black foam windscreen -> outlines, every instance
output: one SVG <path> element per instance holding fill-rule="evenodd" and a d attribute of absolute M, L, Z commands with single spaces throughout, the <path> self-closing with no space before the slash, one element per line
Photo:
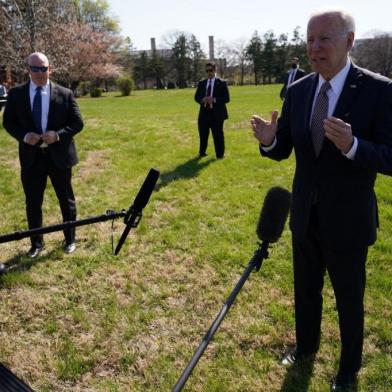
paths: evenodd
<path fill-rule="evenodd" d="M 134 211 L 141 211 L 147 204 L 157 182 L 160 174 L 160 172 L 152 168 L 151 168 L 143 184 L 135 198 L 132 207 Z"/>
<path fill-rule="evenodd" d="M 271 243 L 277 242 L 281 235 L 289 212 L 291 200 L 291 195 L 289 191 L 280 187 L 273 187 L 268 192 L 264 200 L 263 206 L 261 210 L 256 232 L 258 237 L 261 241 L 265 241 Z"/>

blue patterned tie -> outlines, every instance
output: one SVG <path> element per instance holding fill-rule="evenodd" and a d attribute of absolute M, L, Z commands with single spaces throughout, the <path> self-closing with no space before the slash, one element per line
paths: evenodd
<path fill-rule="evenodd" d="M 314 148 L 316 156 L 317 158 L 322 148 L 325 132 L 323 126 L 323 120 L 327 118 L 328 114 L 329 100 L 327 92 L 331 87 L 330 83 L 326 80 L 321 87 L 314 106 L 310 129 Z"/>
<path fill-rule="evenodd" d="M 33 109 L 32 111 L 34 123 L 36 128 L 36 132 L 40 134 L 42 133 L 42 97 L 41 95 L 42 87 L 38 86 L 36 89 L 36 91 L 33 102 Z"/>

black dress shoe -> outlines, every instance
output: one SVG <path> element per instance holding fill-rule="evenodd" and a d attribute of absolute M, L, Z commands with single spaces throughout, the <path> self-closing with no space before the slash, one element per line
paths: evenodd
<path fill-rule="evenodd" d="M 336 392 L 356 392 L 358 388 L 358 384 L 357 373 L 343 372 L 339 372 L 336 377 L 333 381 L 331 387 L 331 391 Z"/>
<path fill-rule="evenodd" d="M 296 350 L 295 349 L 287 352 L 286 353 L 281 361 L 282 365 L 287 366 L 292 366 L 297 364 L 301 362 L 307 361 L 314 360 L 316 353 L 304 354 L 298 354 Z"/>
<path fill-rule="evenodd" d="M 44 248 L 43 246 L 40 247 L 32 246 L 28 252 L 27 253 L 28 257 L 32 258 L 36 258 L 41 252 Z"/>
<path fill-rule="evenodd" d="M 205 157 L 208 155 L 205 153 L 200 153 L 199 155 L 200 159 L 201 157 Z"/>
<path fill-rule="evenodd" d="M 71 243 L 66 243 L 64 247 L 64 253 L 69 254 L 75 251 L 76 247 L 76 243 L 74 242 L 69 242 Z"/>

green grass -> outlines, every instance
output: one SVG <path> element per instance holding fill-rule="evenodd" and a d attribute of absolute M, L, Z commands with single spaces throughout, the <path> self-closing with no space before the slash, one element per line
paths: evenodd
<path fill-rule="evenodd" d="M 77 228 L 78 250 L 70 256 L 61 252 L 62 233 L 46 234 L 46 250 L 38 260 L 31 262 L 24 255 L 29 246 L 28 239 L 1 244 L 1 260 L 13 269 L 0 279 L 0 360 L 38 391 L 170 391 L 239 278 L 256 248 L 255 227 L 265 194 L 270 187 L 279 185 L 290 189 L 294 165 L 294 158 L 279 163 L 261 158 L 249 125 L 251 114 L 258 113 L 267 116 L 274 109 L 280 109 L 279 90 L 277 86 L 231 87 L 230 118 L 225 124 L 226 159 L 215 161 L 211 139 L 207 157 L 198 161 L 197 105 L 193 100 L 194 90 L 138 91 L 128 98 L 111 94 L 99 99 L 81 98 L 79 102 L 86 128 L 76 137 L 80 161 L 73 171 L 79 218 L 104 214 L 108 208 L 117 211 L 129 207 L 151 167 L 161 170 L 159 183 L 146 208 L 140 226 L 132 231 L 118 257 L 112 255 L 110 221 Z M 330 283 L 326 281 L 322 344 L 313 367 L 290 371 L 280 367 L 279 360 L 286 348 L 294 344 L 294 328 L 290 234 L 286 226 L 281 240 L 272 248 L 259 273 L 251 275 L 187 383 L 185 391 L 328 391 L 330 380 L 338 367 L 339 345 L 336 311 Z M 392 217 L 391 178 L 379 175 L 376 189 L 380 208 L 379 241 L 369 252 L 366 300 L 366 331 L 363 368 L 360 374 L 361 391 L 392 391 L 392 299 L 391 259 L 392 255 Z M 0 233 L 5 234 L 26 228 L 23 191 L 20 183 L 16 141 L 0 130 L 0 204 L 2 208 Z M 51 185 L 45 194 L 44 217 L 46 225 L 60 222 L 60 211 Z M 121 220 L 115 220 L 113 236 L 116 245 L 124 226 Z"/>

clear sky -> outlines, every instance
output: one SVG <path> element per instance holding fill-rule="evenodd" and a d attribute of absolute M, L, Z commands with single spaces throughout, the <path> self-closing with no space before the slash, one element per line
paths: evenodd
<path fill-rule="evenodd" d="M 332 3 L 316 0 L 281 0 L 273 1 L 251 0 L 142 0 L 135 1 L 118 0 L 109 0 L 111 15 L 117 17 L 120 23 L 122 35 L 130 37 L 135 47 L 140 50 L 150 48 L 150 38 L 155 36 L 158 49 L 164 46 L 164 37 L 175 31 L 182 31 L 194 34 L 201 44 L 203 49 L 208 53 L 208 36 L 213 35 L 216 40 L 222 40 L 229 43 L 241 38 L 250 39 L 255 30 L 262 34 L 271 29 L 277 36 L 282 33 L 287 33 L 291 36 L 292 32 L 297 25 L 301 27 L 301 32 L 305 34 L 307 21 L 311 12 L 320 8 L 336 6 L 347 10 L 352 13 L 356 21 L 357 38 L 369 37 L 369 32 L 374 30 L 392 32 L 392 0 L 342 0 Z"/>

